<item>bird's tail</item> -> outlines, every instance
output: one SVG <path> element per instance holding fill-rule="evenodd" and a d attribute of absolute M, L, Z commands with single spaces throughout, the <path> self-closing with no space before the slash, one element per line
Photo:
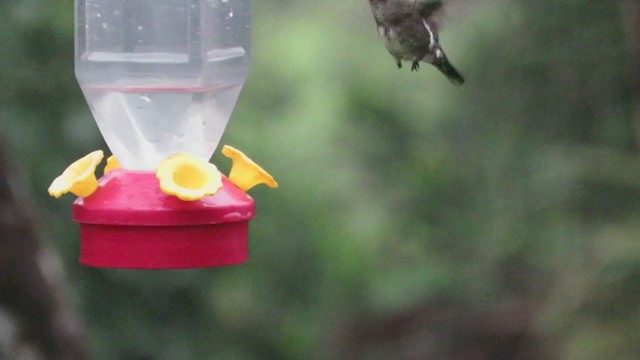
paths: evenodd
<path fill-rule="evenodd" d="M 464 78 L 449 61 L 447 57 L 442 52 L 442 56 L 433 63 L 449 80 L 451 82 L 456 85 L 460 86 L 464 84 L 465 80 Z"/>

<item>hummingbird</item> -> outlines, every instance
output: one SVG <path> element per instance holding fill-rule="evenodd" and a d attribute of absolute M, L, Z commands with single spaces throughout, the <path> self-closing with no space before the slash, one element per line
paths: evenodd
<path fill-rule="evenodd" d="M 419 71 L 421 60 L 434 66 L 440 71 L 455 85 L 462 85 L 465 81 L 463 77 L 449 61 L 439 42 L 439 16 L 443 7 L 442 1 L 415 0 L 369 0 L 370 5 L 380 38 L 384 41 L 384 45 L 388 52 L 395 58 L 398 69 L 402 68 L 402 61 L 412 61 L 411 71 Z"/>

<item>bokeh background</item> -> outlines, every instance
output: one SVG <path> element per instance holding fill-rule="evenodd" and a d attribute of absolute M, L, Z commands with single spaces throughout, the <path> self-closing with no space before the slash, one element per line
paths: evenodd
<path fill-rule="evenodd" d="M 451 60 L 468 78 L 464 89 L 454 87 L 432 67 L 424 66 L 418 73 L 398 69 L 377 38 L 365 0 L 254 0 L 253 69 L 222 142 L 239 147 L 276 176 L 281 189 L 255 188 L 258 215 L 251 225 L 251 260 L 245 265 L 227 268 L 180 271 L 136 271 L 93 269 L 78 265 L 78 227 L 70 220 L 72 195 L 54 201 L 45 192 L 50 182 L 70 161 L 105 146 L 73 76 L 73 1 L 5 0 L 0 1 L 0 144 L 6 161 L 3 176 L 14 192 L 2 194 L 0 242 L 15 244 L 0 247 L 0 351 L 6 359 L 68 358 L 48 322 L 67 324 L 84 358 L 103 359 L 635 359 L 640 357 L 640 177 L 638 162 L 640 12 L 636 1 L 566 0 L 461 1 L 457 3 L 440 38 Z M 37 245 L 22 250 L 47 252 L 49 268 L 36 262 L 18 272 L 6 262 L 25 237 L 34 237 Z M 48 316 L 50 299 L 38 295 L 38 286 L 51 287 L 66 315 Z M 33 285 L 21 279 L 41 270 L 53 282 Z M 16 218 L 6 199 L 10 195 L 25 213 Z M 44 311 L 28 311 L 29 296 L 38 298 Z M 217 154 L 213 161 L 226 172 L 230 163 Z M 9 230 L 26 225 L 32 230 L 16 235 Z"/>

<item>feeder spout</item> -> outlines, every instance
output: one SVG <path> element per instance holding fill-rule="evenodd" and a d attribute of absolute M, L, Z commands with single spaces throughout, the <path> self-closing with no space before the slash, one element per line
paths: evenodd
<path fill-rule="evenodd" d="M 215 195 L 223 186 L 222 177 L 216 166 L 202 159 L 188 154 L 179 154 L 170 157 L 159 164 L 156 175 L 160 182 L 160 187 L 163 192 L 168 195 L 173 195 L 184 201 L 193 201 L 198 200 L 207 195 Z"/>
<path fill-rule="evenodd" d="M 103 172 L 105 174 L 109 173 L 109 172 L 120 168 L 120 165 L 117 159 L 114 155 L 111 155 L 107 160 Z"/>
<path fill-rule="evenodd" d="M 104 155 L 102 150 L 97 150 L 76 161 L 64 170 L 64 172 L 53 181 L 48 190 L 49 194 L 57 199 L 66 193 L 70 192 L 80 197 L 85 198 L 94 193 L 98 187 L 98 183 L 95 174 L 95 170 L 97 166 L 103 159 Z"/>
<path fill-rule="evenodd" d="M 271 188 L 278 188 L 278 184 L 269 173 L 240 151 L 228 145 L 224 145 L 222 151 L 223 155 L 232 159 L 233 163 L 229 175 L 229 179 L 232 183 L 245 192 L 257 185 L 264 184 Z"/>

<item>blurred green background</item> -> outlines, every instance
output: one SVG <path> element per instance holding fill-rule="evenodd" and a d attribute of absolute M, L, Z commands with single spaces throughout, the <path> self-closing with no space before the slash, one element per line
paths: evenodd
<path fill-rule="evenodd" d="M 271 172 L 280 183 L 280 189 L 256 188 L 257 216 L 251 223 L 251 261 L 232 268 L 151 272 L 93 269 L 78 265 L 78 227 L 70 220 L 72 195 L 56 201 L 45 194 L 50 181 L 75 159 L 95 149 L 106 149 L 73 76 L 73 1 L 0 1 L 0 135 L 16 166 L 27 175 L 18 186 L 30 196 L 45 242 L 62 256 L 70 286 L 69 295 L 80 312 L 95 359 L 640 359 L 640 178 L 631 74 L 633 69 L 620 2 L 595 0 L 481 1 L 454 16 L 440 37 L 450 59 L 468 78 L 463 90 L 455 87 L 430 66 L 417 73 L 398 69 L 377 38 L 365 0 L 288 0 L 254 1 L 253 68 L 222 142 L 237 146 Z M 226 173 L 229 160 L 216 154 L 214 161 Z"/>

